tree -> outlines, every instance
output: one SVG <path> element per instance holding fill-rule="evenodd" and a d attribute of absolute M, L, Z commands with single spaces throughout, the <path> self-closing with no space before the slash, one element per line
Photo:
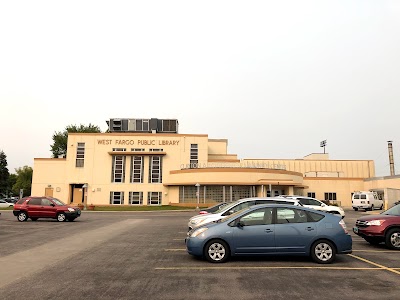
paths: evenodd
<path fill-rule="evenodd" d="M 33 170 L 32 168 L 28 166 L 24 166 L 24 167 L 16 169 L 17 177 L 16 183 L 14 184 L 12 189 L 14 194 L 19 195 L 20 188 L 21 189 L 23 189 L 23 197 L 31 195 L 31 190 L 32 180 Z"/>
<path fill-rule="evenodd" d="M 7 157 L 3 150 L 1 150 L 0 153 L 0 195 L 6 196 L 8 188 L 9 172 L 8 168 L 7 167 L 8 163 L 7 162 Z"/>
<path fill-rule="evenodd" d="M 68 133 L 78 133 L 76 132 L 85 133 L 100 133 L 101 131 L 99 127 L 91 124 L 89 122 L 89 125 L 87 126 L 80 124 L 79 126 L 75 125 L 69 125 L 63 130 L 65 131 L 56 132 L 54 133 L 52 139 L 53 139 L 53 143 L 51 146 L 51 151 L 53 154 L 54 159 L 55 158 L 59 158 L 57 157 L 62 156 L 66 157 L 67 153 L 67 147 Z"/>
<path fill-rule="evenodd" d="M 15 196 L 19 195 L 19 191 L 18 194 L 14 194 L 12 189 L 14 185 L 17 181 L 17 175 L 15 174 L 10 174 L 9 177 L 8 181 L 8 185 L 7 192 L 8 196 Z"/>

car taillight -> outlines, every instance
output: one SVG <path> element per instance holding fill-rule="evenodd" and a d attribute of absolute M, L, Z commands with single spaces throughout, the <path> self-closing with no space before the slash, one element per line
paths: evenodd
<path fill-rule="evenodd" d="M 340 220 L 339 223 L 343 229 L 346 235 L 347 234 L 348 234 L 347 228 L 345 222 L 342 220 Z"/>
<path fill-rule="evenodd" d="M 206 214 L 208 213 L 204 211 L 200 211 L 199 214 Z"/>
<path fill-rule="evenodd" d="M 370 201 L 367 201 L 367 204 L 370 204 Z"/>

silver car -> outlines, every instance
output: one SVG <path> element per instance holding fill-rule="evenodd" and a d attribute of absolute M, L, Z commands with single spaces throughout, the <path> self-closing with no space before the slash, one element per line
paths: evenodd
<path fill-rule="evenodd" d="M 188 223 L 188 230 L 191 230 L 196 227 L 202 225 L 216 221 L 244 209 L 254 205 L 265 204 L 284 204 L 288 205 L 303 206 L 297 199 L 290 199 L 274 197 L 254 197 L 252 198 L 248 198 L 242 199 L 232 202 L 213 213 L 206 214 L 193 216 Z"/>

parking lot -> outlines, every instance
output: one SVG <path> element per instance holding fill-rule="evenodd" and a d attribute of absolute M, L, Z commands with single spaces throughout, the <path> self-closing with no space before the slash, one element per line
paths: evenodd
<path fill-rule="evenodd" d="M 0 220 L 0 299 L 59 299 L 64 298 L 81 299 L 306 299 L 400 299 L 400 252 L 386 249 L 383 245 L 373 246 L 353 234 L 353 255 L 338 255 L 336 262 L 330 265 L 319 265 L 307 258 L 295 257 L 235 258 L 224 264 L 213 264 L 194 258 L 186 253 L 184 242 L 188 220 L 195 212 L 85 212 L 74 222 L 58 222 L 54 220 L 45 220 L 18 222 L 11 211 L 1 211 Z M 346 211 L 346 223 L 350 232 L 358 216 L 372 213 Z"/>

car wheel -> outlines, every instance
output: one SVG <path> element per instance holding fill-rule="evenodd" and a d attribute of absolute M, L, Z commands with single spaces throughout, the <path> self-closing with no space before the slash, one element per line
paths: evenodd
<path fill-rule="evenodd" d="M 62 222 L 66 221 L 66 215 L 63 213 L 59 213 L 57 216 L 57 221 Z"/>
<path fill-rule="evenodd" d="M 36 217 L 31 217 L 32 222 L 33 221 L 37 221 L 39 219 Z"/>
<path fill-rule="evenodd" d="M 76 219 L 74 218 L 68 218 L 69 223 L 70 222 L 72 222 Z"/>
<path fill-rule="evenodd" d="M 383 204 L 382 204 L 379 209 L 382 210 L 383 208 Z"/>
<path fill-rule="evenodd" d="M 222 263 L 227 261 L 230 256 L 230 251 L 229 247 L 226 242 L 225 242 L 221 240 L 213 240 L 211 241 L 210 241 L 206 244 L 204 253 L 206 258 L 209 262 L 218 263 Z"/>
<path fill-rule="evenodd" d="M 353 207 L 354 211 L 358 211 L 358 208 L 354 208 Z"/>
<path fill-rule="evenodd" d="M 374 238 L 365 238 L 365 239 L 368 243 L 372 245 L 376 245 L 380 244 L 381 240 Z"/>
<path fill-rule="evenodd" d="M 21 213 L 20 211 L 17 217 L 18 221 L 22 222 L 27 221 L 28 217 L 27 213 L 22 211 Z"/>
<path fill-rule="evenodd" d="M 387 247 L 391 249 L 400 250 L 400 228 L 393 228 L 388 231 L 385 236 L 385 243 Z"/>
<path fill-rule="evenodd" d="M 328 264 L 334 261 L 336 254 L 336 250 L 332 243 L 333 242 L 331 242 L 327 240 L 319 240 L 314 243 L 311 248 L 311 256 L 314 261 L 321 264 Z"/>

